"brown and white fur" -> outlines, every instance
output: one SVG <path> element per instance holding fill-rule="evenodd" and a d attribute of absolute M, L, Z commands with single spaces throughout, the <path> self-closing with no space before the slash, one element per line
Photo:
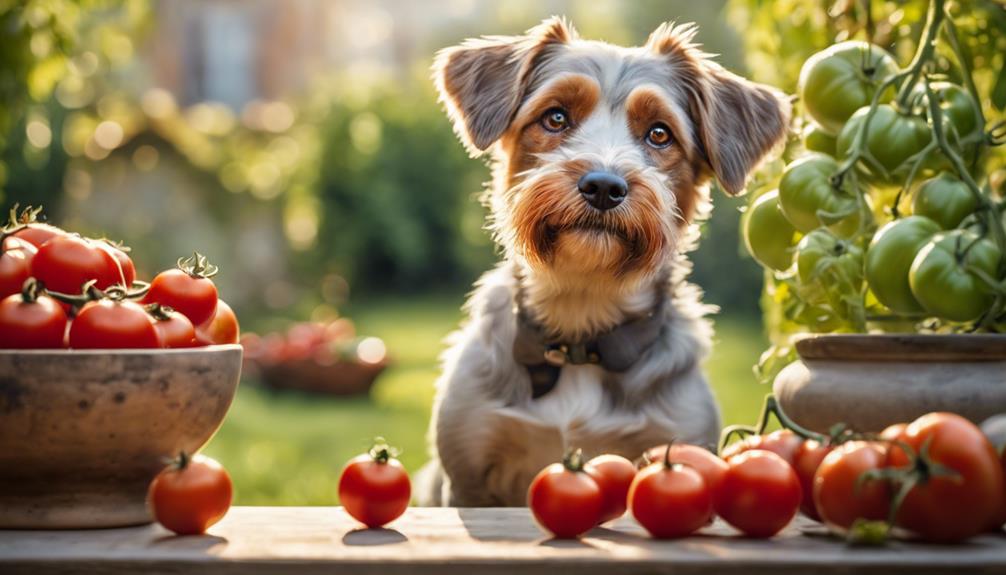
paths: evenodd
<path fill-rule="evenodd" d="M 439 381 L 430 432 L 434 460 L 420 473 L 417 497 L 423 505 L 524 506 L 528 484 L 541 467 L 559 460 L 568 446 L 582 447 L 588 456 L 608 451 L 634 458 L 646 448 L 674 437 L 686 442 L 713 444 L 719 429 L 719 410 L 699 366 L 710 346 L 712 332 L 696 288 L 684 280 L 688 267 L 682 255 L 696 234 L 694 223 L 708 208 L 708 183 L 714 176 L 727 194 L 741 193 L 749 172 L 784 138 L 790 109 L 780 93 L 736 76 L 716 64 L 693 43 L 696 27 L 662 24 L 642 47 L 625 48 L 581 39 L 564 19 L 550 18 L 521 36 L 479 38 L 439 52 L 434 67 L 436 85 L 457 133 L 473 156 L 491 152 L 495 174 L 486 199 L 491 212 L 490 225 L 506 259 L 478 281 L 466 308 L 471 317 L 451 339 Z M 532 400 L 528 372 L 513 357 L 517 304 L 551 333 L 573 341 L 604 331 L 655 308 L 657 297 L 666 297 L 661 336 L 627 372 L 611 373 L 596 365 L 566 365 L 553 391 Z M 578 191 L 578 179 L 590 170 L 604 170 L 623 177 L 629 190 L 622 204 L 603 213 L 590 206 Z M 566 111 L 570 127 L 558 133 L 547 130 L 541 116 L 555 107 Z M 674 138 L 668 147 L 655 148 L 645 139 L 652 125 L 667 126 Z"/>

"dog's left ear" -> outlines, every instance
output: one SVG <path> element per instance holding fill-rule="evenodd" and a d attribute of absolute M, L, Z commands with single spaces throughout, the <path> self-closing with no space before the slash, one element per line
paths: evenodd
<path fill-rule="evenodd" d="M 521 36 L 495 36 L 468 40 L 460 45 L 442 50 L 437 54 L 433 67 L 433 77 L 441 99 L 454 125 L 455 131 L 473 156 L 479 155 L 500 138 L 510 124 L 523 98 L 527 79 L 536 62 L 550 46 L 566 43 L 576 37 L 576 31 L 561 17 L 550 17 Z"/>
<path fill-rule="evenodd" d="M 688 93 L 690 110 L 695 123 L 697 142 L 705 156 L 706 162 L 726 194 L 737 195 L 744 191 L 747 176 L 767 154 L 785 138 L 788 129 L 791 107 L 786 95 L 773 88 L 748 81 L 726 70 L 717 64 L 692 41 L 697 29 L 692 23 L 679 26 L 664 24 L 652 33 L 646 45 L 659 54 L 666 56 L 675 68 L 675 79 L 680 81 Z"/>

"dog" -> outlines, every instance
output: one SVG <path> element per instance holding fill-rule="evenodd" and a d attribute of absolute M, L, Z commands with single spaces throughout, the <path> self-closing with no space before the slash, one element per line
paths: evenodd
<path fill-rule="evenodd" d="M 478 281 L 465 307 L 469 318 L 450 339 L 437 385 L 430 431 L 432 459 L 416 478 L 419 504 L 462 506 L 522 506 L 534 475 L 575 446 L 586 454 L 615 453 L 631 458 L 670 439 L 705 445 L 715 444 L 720 424 L 718 406 L 700 368 L 713 336 L 699 289 L 685 281 L 690 266 L 683 254 L 695 244 L 697 222 L 710 210 L 709 184 L 714 177 L 726 194 L 741 194 L 748 175 L 786 137 L 790 111 L 784 94 L 725 71 L 694 43 L 695 25 L 661 24 L 642 47 L 625 48 L 582 39 L 565 19 L 553 16 L 520 36 L 484 36 L 438 52 L 433 68 L 436 87 L 457 134 L 472 156 L 491 154 L 494 175 L 484 198 L 490 213 L 488 226 L 501 250 L 502 262 Z"/>

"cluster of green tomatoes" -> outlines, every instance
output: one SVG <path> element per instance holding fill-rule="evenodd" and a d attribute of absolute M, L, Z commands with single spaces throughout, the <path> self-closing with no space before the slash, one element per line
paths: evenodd
<path fill-rule="evenodd" d="M 927 319 L 946 326 L 988 324 L 1004 311 L 997 290 L 1004 273 L 1002 252 L 1003 226 L 990 193 L 977 187 L 986 136 L 982 112 L 971 91 L 951 82 L 901 69 L 885 49 L 865 42 L 853 41 L 839 43 L 807 59 L 801 71 L 798 96 L 803 112 L 802 150 L 783 168 L 775 189 L 756 197 L 741 221 L 748 252 L 772 274 L 773 289 L 786 291 L 786 318 L 817 332 L 866 331 L 868 322 L 879 318 L 900 329 Z"/>

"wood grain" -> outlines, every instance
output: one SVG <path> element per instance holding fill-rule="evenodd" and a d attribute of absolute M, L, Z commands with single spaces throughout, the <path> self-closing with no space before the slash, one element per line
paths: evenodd
<path fill-rule="evenodd" d="M 706 573 L 740 574 L 925 573 L 1006 573 L 1006 535 L 986 535 L 959 546 L 932 546 L 899 541 L 882 548 L 851 547 L 823 535 L 821 528 L 800 519 L 778 537 L 767 541 L 745 539 L 720 522 L 693 537 L 676 541 L 653 541 L 630 519 L 622 518 L 611 528 L 597 528 L 581 541 L 551 541 L 534 525 L 527 509 L 412 509 L 385 530 L 363 530 L 339 508 L 238 507 L 203 537 L 176 537 L 157 526 L 84 531 L 0 531 L 0 573 L 11 575 L 148 573 L 153 574 L 264 574 L 317 573 L 358 575 L 504 573 L 552 574 L 572 571 L 579 574 Z"/>

